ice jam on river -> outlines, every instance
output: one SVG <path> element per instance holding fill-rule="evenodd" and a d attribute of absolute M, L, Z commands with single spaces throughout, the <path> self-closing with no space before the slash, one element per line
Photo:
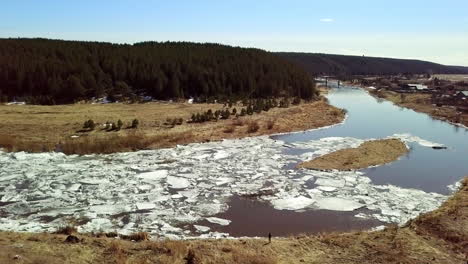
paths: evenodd
<path fill-rule="evenodd" d="M 421 213 L 435 209 L 446 199 L 445 195 L 391 185 L 375 185 L 370 178 L 360 171 L 334 171 L 326 172 L 292 168 L 294 164 L 344 148 L 356 147 L 365 140 L 347 137 L 326 137 L 310 141 L 289 143 L 263 136 L 243 139 L 180 146 L 175 148 L 103 155 L 69 156 L 59 153 L 43 153 L 37 154 L 0 152 L 0 230 L 27 231 L 31 232 L 52 231 L 73 219 L 80 232 L 116 231 L 123 234 L 141 231 L 147 231 L 157 237 L 177 238 L 198 237 L 221 237 L 230 235 L 213 231 L 210 227 L 196 224 L 203 220 L 218 225 L 229 225 L 231 220 L 214 217 L 219 213 L 227 210 L 229 198 L 235 195 L 262 194 L 257 198 L 271 204 L 275 209 L 301 211 L 320 209 L 340 211 L 353 211 L 364 207 L 369 210 L 355 214 L 360 218 L 376 219 L 384 223 L 394 223 L 401 224 Z M 407 144 L 417 144 L 431 148 L 436 144 L 408 134 L 396 134 L 391 137 L 399 138 Z M 290 148 L 302 150 L 300 154 L 287 154 Z"/>

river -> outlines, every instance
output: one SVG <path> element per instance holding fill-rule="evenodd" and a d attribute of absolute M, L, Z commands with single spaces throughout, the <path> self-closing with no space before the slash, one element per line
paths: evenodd
<path fill-rule="evenodd" d="M 146 231 L 157 237 L 171 238 L 245 236 L 264 236 L 270 232 L 276 235 L 367 229 L 392 223 L 401 224 L 421 213 L 436 209 L 453 191 L 453 187 L 468 171 L 468 131 L 430 117 L 374 98 L 363 90 L 351 87 L 332 89 L 327 97 L 332 105 L 346 109 L 348 113 L 346 122 L 328 128 L 268 137 L 261 137 L 179 146 L 175 148 L 106 155 L 67 156 L 61 153 L 0 153 L 0 230 L 40 232 L 52 230 L 73 222 L 81 232 L 116 231 L 123 233 Z M 392 163 L 359 171 L 341 172 L 325 172 L 295 169 L 296 163 L 343 148 L 359 146 L 365 139 L 392 137 L 401 138 L 411 149 L 407 155 Z M 435 150 L 430 146 L 443 145 L 448 149 Z"/>

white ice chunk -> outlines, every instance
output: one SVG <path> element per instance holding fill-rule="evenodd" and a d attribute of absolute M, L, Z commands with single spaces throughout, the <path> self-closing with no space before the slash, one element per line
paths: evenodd
<path fill-rule="evenodd" d="M 157 170 L 159 171 L 155 171 L 138 174 L 137 177 L 146 180 L 157 181 L 168 176 L 168 171 L 166 170 Z"/>
<path fill-rule="evenodd" d="M 231 222 L 231 220 L 224 219 L 215 217 L 210 217 L 206 218 L 206 220 L 212 223 L 218 224 L 224 226 L 226 226 L 230 224 Z"/>
<path fill-rule="evenodd" d="M 210 229 L 210 227 L 198 225 L 194 225 L 194 228 L 199 232 L 204 233 L 209 231 Z"/>
<path fill-rule="evenodd" d="M 314 200 L 303 196 L 299 196 L 297 197 L 286 197 L 274 200 L 271 201 L 271 202 L 275 209 L 282 210 L 298 210 L 306 208 L 311 206 L 314 202 Z"/>
<path fill-rule="evenodd" d="M 190 184 L 190 182 L 186 179 L 181 177 L 169 176 L 167 178 L 167 183 L 172 187 L 170 188 L 178 189 L 182 189 L 187 188 Z"/>
<path fill-rule="evenodd" d="M 320 209 L 339 211 L 353 211 L 364 206 L 364 204 L 348 199 L 333 197 L 325 197 L 318 199 L 314 205 Z"/>
<path fill-rule="evenodd" d="M 153 203 L 146 203 L 140 202 L 142 203 L 137 203 L 136 206 L 138 210 L 146 210 L 153 209 L 157 206 Z"/>

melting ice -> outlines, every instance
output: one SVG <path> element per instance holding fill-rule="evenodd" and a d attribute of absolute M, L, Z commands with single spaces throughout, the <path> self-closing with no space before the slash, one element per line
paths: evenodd
<path fill-rule="evenodd" d="M 20 231 L 52 231 L 72 219 L 77 220 L 81 232 L 104 231 L 116 231 L 123 233 L 146 231 L 158 236 L 172 238 L 197 237 L 217 237 L 229 235 L 214 232 L 208 227 L 196 224 L 202 220 L 221 225 L 229 225 L 231 220 L 213 216 L 228 209 L 227 200 L 234 195 L 266 193 L 258 199 L 268 202 L 276 209 L 300 211 L 318 209 L 345 211 L 367 208 L 369 213 L 359 213 L 357 217 L 377 219 L 383 222 L 401 224 L 423 212 L 435 209 L 448 197 L 443 195 L 389 185 L 374 185 L 369 177 L 358 171 L 332 171 L 294 170 L 286 168 L 289 163 L 308 160 L 341 149 L 360 146 L 362 139 L 332 137 L 290 144 L 263 136 L 236 140 L 179 146 L 175 148 L 106 155 L 67 156 L 60 153 L 29 154 L 24 152 L 12 153 L 0 152 L 0 229 Z M 438 145 L 410 135 L 393 135 L 408 143 L 414 142 L 426 146 Z M 285 154 L 288 148 L 304 149 L 306 153 L 298 156 Z"/>

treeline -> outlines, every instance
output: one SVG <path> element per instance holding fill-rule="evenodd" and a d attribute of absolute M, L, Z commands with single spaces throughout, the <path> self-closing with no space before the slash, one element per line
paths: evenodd
<path fill-rule="evenodd" d="M 374 75 L 409 74 L 439 73 L 440 74 L 464 74 L 468 73 L 468 67 L 454 66 L 448 66 L 425 61 L 416 60 L 385 58 L 358 56 L 337 55 L 312 53 L 275 53 L 280 56 L 303 67 L 308 73 L 313 75 L 322 74 L 342 76 L 351 75 Z"/>
<path fill-rule="evenodd" d="M 295 97 L 310 99 L 317 95 L 314 84 L 310 77 L 304 70 L 292 63 L 271 53 L 256 49 L 250 49 L 213 44 L 202 44 L 183 42 L 147 42 L 130 45 L 92 42 L 68 41 L 41 39 L 0 39 L 0 99 L 7 100 L 26 98 L 30 103 L 43 104 L 59 104 L 72 103 L 80 100 L 107 96 L 111 101 L 145 95 L 162 100 L 193 97 L 200 101 L 215 100 L 240 100 L 244 98 Z"/>

